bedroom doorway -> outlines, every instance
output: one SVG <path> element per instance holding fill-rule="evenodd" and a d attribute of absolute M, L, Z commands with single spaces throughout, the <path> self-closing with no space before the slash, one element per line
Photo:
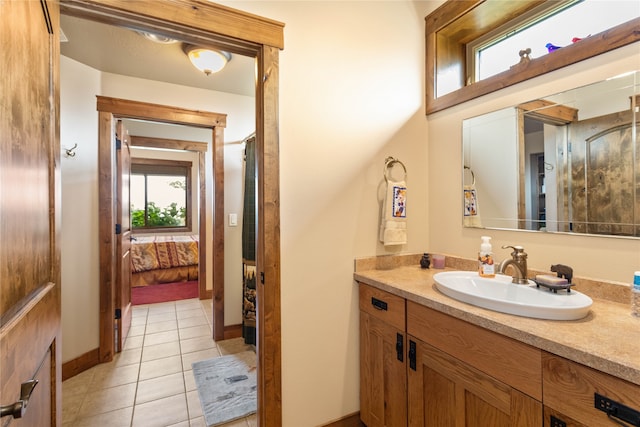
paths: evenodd
<path fill-rule="evenodd" d="M 100 260 L 100 281 L 103 285 L 101 294 L 118 295 L 117 286 L 109 285 L 121 283 L 122 269 L 117 268 L 116 237 L 119 226 L 114 215 L 119 205 L 119 195 L 114 193 L 114 183 L 118 181 L 114 168 L 114 157 L 118 157 L 118 147 L 122 145 L 115 135 L 116 123 L 124 119 L 131 119 L 205 128 L 211 133 L 211 147 L 214 193 L 214 208 L 224 213 L 224 159 L 222 155 L 226 114 L 188 110 L 176 107 L 98 96 L 97 107 L 99 114 L 99 174 L 101 178 L 99 189 L 99 235 L 101 243 Z M 120 349 L 118 345 L 128 333 L 131 311 L 131 299 L 121 295 L 117 298 L 105 297 L 100 299 L 100 361 L 107 361 Z M 207 242 L 207 213 L 205 165 L 205 157 L 208 150 L 202 143 L 179 144 L 175 141 L 132 137 L 127 134 L 119 138 L 127 138 L 132 146 L 156 145 L 161 148 L 186 149 L 198 152 L 199 190 L 199 225 L 198 242 Z M 199 279 L 199 294 L 204 298 L 214 295 L 224 296 L 224 226 L 221 215 L 215 215 L 213 223 L 213 268 L 211 272 L 213 287 L 210 295 L 206 291 L 206 281 Z M 198 276 L 206 278 L 207 244 L 199 244 L 198 257 Z M 214 322 L 214 336 L 216 326 Z"/>
<path fill-rule="evenodd" d="M 258 425 L 262 427 L 282 426 L 281 352 L 281 288 L 279 176 L 279 51 L 284 48 L 284 24 L 279 22 L 210 2 L 190 0 L 157 1 L 162 7 L 149 8 L 142 2 L 106 2 L 98 0 L 64 0 L 59 4 L 63 13 L 93 20 L 179 38 L 193 43 L 204 42 L 212 44 L 225 50 L 255 58 L 256 70 L 255 123 L 256 127 L 257 199 L 256 271 L 260 279 L 257 289 L 257 351 Z M 219 311 L 214 310 L 214 329 L 224 325 L 224 318 Z M 213 306 L 219 305 L 220 301 L 214 291 Z M 221 215 L 216 215 L 215 222 L 224 220 Z M 218 240 L 214 235 L 214 248 Z"/>
<path fill-rule="evenodd" d="M 207 267 L 204 263 L 204 274 L 200 274 L 199 247 L 207 242 L 199 242 L 199 229 L 204 226 L 205 219 L 200 216 L 197 208 L 203 202 L 207 189 L 207 179 L 203 178 L 206 173 L 200 164 L 202 155 L 206 155 L 211 138 L 208 130 L 185 126 L 168 125 L 142 120 L 124 120 L 130 132 L 131 151 L 132 157 L 131 195 L 133 238 L 131 245 L 132 276 L 131 285 L 131 303 L 136 305 L 174 301 L 193 298 L 210 299 L 212 292 L 206 289 Z"/>

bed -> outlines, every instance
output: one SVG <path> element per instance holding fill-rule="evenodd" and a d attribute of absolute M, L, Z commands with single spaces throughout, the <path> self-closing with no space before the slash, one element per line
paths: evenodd
<path fill-rule="evenodd" d="M 131 261 L 132 273 L 131 286 L 135 287 L 151 285 L 161 283 L 168 283 L 198 280 L 198 236 L 194 235 L 186 236 L 136 236 L 131 245 Z"/>

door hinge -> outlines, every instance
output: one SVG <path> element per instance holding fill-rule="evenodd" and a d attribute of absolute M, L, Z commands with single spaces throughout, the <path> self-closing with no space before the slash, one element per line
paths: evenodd
<path fill-rule="evenodd" d="M 265 282 L 265 277 L 264 272 L 260 272 L 260 278 L 261 284 L 264 284 Z"/>
<path fill-rule="evenodd" d="M 122 146 L 122 144 L 121 139 L 117 138 L 116 139 L 116 144 L 115 146 L 116 150 L 120 150 Z"/>
<path fill-rule="evenodd" d="M 122 230 L 122 228 L 121 224 L 117 223 L 115 225 L 115 234 L 117 235 L 121 234 Z"/>
<path fill-rule="evenodd" d="M 121 314 L 121 309 L 117 308 L 119 309 L 115 309 L 115 319 L 117 320 L 121 319 L 122 313 Z"/>

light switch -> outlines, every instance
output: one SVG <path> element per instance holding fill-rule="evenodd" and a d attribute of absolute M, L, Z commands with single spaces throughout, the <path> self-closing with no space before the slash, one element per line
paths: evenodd
<path fill-rule="evenodd" d="M 229 227 L 230 226 L 234 227 L 237 226 L 237 215 L 236 213 L 232 213 L 230 214 L 229 215 L 229 220 L 228 218 L 229 223 Z"/>

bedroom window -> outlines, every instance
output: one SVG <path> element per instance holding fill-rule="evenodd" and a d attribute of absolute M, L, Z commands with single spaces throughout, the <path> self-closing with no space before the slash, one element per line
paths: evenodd
<path fill-rule="evenodd" d="M 191 162 L 151 159 L 132 158 L 130 187 L 131 203 L 131 216 L 133 231 L 191 231 Z"/>

